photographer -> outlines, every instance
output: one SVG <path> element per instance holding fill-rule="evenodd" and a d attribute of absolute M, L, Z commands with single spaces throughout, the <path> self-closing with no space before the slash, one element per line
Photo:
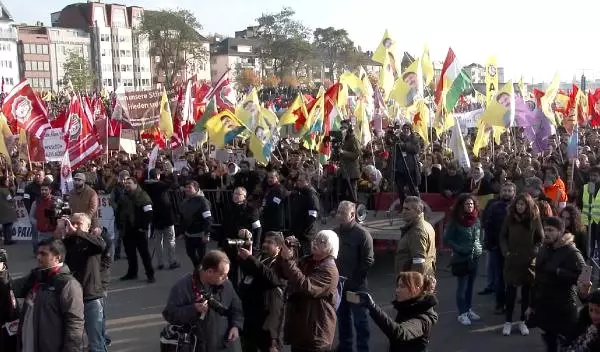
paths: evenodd
<path fill-rule="evenodd" d="M 421 174 L 419 164 L 419 158 L 420 148 L 419 137 L 414 134 L 411 126 L 408 122 L 402 126 L 400 135 L 396 142 L 394 151 L 395 155 L 394 169 L 395 173 L 395 181 L 399 198 L 402 204 L 407 195 L 418 196 L 418 188 L 420 184 L 420 180 Z M 408 188 L 408 195 L 405 188 Z"/>
<path fill-rule="evenodd" d="M 86 213 L 75 213 L 68 219 L 59 219 L 56 235 L 62 237 L 66 250 L 65 262 L 71 270 L 72 274 L 82 286 L 85 315 L 85 329 L 88 340 L 90 352 L 106 352 L 103 325 L 103 307 L 104 287 L 101 273 L 102 269 L 102 255 L 107 245 L 101 236 L 91 231 L 91 219 Z"/>
<path fill-rule="evenodd" d="M 46 239 L 51 238 L 56 228 L 57 224 L 56 219 L 48 216 L 48 214 L 54 214 L 56 206 L 55 207 L 56 199 L 51 194 L 51 184 L 48 182 L 44 182 L 40 187 L 40 197 L 31 204 L 31 209 L 29 213 L 30 222 L 37 233 L 37 237 L 40 241 Z"/>
<path fill-rule="evenodd" d="M 12 289 L 11 280 L 7 267 L 7 255 L 5 249 L 0 249 L 0 333 L 0 351 L 13 352 L 17 351 L 18 338 L 16 334 L 19 321 L 19 304 L 14 298 L 14 293 Z"/>
<path fill-rule="evenodd" d="M 251 206 L 247 201 L 247 197 L 246 188 L 238 187 L 234 189 L 233 198 L 233 204 L 229 206 L 226 213 L 228 216 L 227 221 L 223 225 L 223 238 L 220 242 L 220 245 L 228 255 L 231 262 L 230 279 L 236 290 L 238 286 L 239 265 L 236 240 L 241 239 L 250 243 L 246 244 L 255 248 L 259 248 L 261 242 L 262 230 L 258 209 Z"/>
<path fill-rule="evenodd" d="M 357 182 L 361 175 L 359 159 L 361 151 L 359 143 L 355 135 L 352 126 L 348 123 L 343 124 L 342 132 L 344 136 L 342 145 L 339 151 L 340 161 L 340 187 L 341 191 L 340 198 L 342 200 L 349 200 L 357 204 Z"/>
<path fill-rule="evenodd" d="M 279 232 L 267 232 L 262 247 L 262 251 L 258 257 L 253 257 L 251 247 L 247 249 L 242 247 L 238 249 L 238 254 L 241 259 L 240 266 L 244 277 L 240 285 L 240 292 L 245 316 L 243 334 L 243 346 L 244 352 L 275 352 L 280 350 L 282 341 L 280 337 L 284 307 L 284 298 L 285 280 L 280 277 L 275 270 L 274 264 L 284 244 L 284 236 Z"/>
<path fill-rule="evenodd" d="M 162 313 L 166 321 L 171 324 L 191 326 L 191 333 L 199 340 L 193 352 L 240 352 L 239 330 L 243 327 L 243 312 L 241 302 L 227 276 L 229 272 L 229 259 L 225 253 L 217 250 L 207 252 L 202 261 L 201 266 L 182 278 L 172 287 L 167 304 Z"/>

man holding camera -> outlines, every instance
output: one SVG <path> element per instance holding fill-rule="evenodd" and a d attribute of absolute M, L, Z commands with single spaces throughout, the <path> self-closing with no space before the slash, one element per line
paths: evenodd
<path fill-rule="evenodd" d="M 102 269 L 102 255 L 106 247 L 106 243 L 100 234 L 91 231 L 91 220 L 87 213 L 74 213 L 70 219 L 60 219 L 56 235 L 62 239 L 66 249 L 65 263 L 70 268 L 73 275 L 82 286 L 84 306 L 85 329 L 88 340 L 90 352 L 106 352 L 103 321 L 104 311 L 103 299 L 104 295 L 104 287 L 101 273 Z"/>
<path fill-rule="evenodd" d="M 244 324 L 242 304 L 231 283 L 227 278 L 229 271 L 229 258 L 223 251 L 213 250 L 206 253 L 199 267 L 194 269 L 193 273 L 187 275 L 180 279 L 172 288 L 165 308 L 162 313 L 167 322 L 174 325 L 187 325 L 191 327 L 191 332 L 198 340 L 197 347 L 194 352 L 241 352 L 239 334 Z"/>
<path fill-rule="evenodd" d="M 258 210 L 247 203 L 247 196 L 246 189 L 240 187 L 236 187 L 233 193 L 233 204 L 229 206 L 226 213 L 228 216 L 227 220 L 223 224 L 223 239 L 220 244 L 229 257 L 231 265 L 229 277 L 234 287 L 238 288 L 239 268 L 238 255 L 237 251 L 240 246 L 259 248 L 261 242 L 262 228 Z"/>
<path fill-rule="evenodd" d="M 238 255 L 241 259 L 240 266 L 244 277 L 240 285 L 240 292 L 245 316 L 243 334 L 243 344 L 244 352 L 277 352 L 281 347 L 281 328 L 283 320 L 284 306 L 284 293 L 286 281 L 278 275 L 274 264 L 285 242 L 282 232 L 266 232 L 262 247 L 262 252 L 256 257 L 252 255 L 252 248 L 238 248 Z"/>

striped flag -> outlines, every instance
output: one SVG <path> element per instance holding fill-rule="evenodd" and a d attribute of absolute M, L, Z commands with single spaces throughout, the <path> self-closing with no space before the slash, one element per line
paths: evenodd
<path fill-rule="evenodd" d="M 463 91 L 468 88 L 471 82 L 466 73 L 462 71 L 462 67 L 458 61 L 452 49 L 450 48 L 442 68 L 441 77 L 437 84 L 435 97 L 436 105 L 439 106 L 442 101 L 442 95 L 445 95 L 445 103 L 443 107 L 448 112 L 452 112 L 458 101 Z"/>

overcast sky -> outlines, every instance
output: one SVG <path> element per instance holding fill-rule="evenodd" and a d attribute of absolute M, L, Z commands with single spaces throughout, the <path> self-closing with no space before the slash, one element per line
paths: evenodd
<path fill-rule="evenodd" d="M 419 55 L 425 42 L 429 44 L 432 60 L 443 60 L 449 46 L 453 48 L 460 62 L 464 65 L 475 62 L 484 64 L 489 55 L 497 55 L 499 66 L 505 67 L 505 77 L 516 79 L 523 75 L 526 81 L 550 81 L 555 72 L 559 71 L 562 81 L 571 81 L 575 75 L 579 78 L 584 70 L 589 79 L 600 78 L 600 46 L 595 42 L 600 2 L 588 0 L 570 0 L 566 2 L 535 0 L 506 0 L 502 1 L 460 0 L 399 1 L 371 0 L 366 1 L 350 0 L 308 0 L 298 1 L 276 0 L 160 0 L 120 0 L 121 4 L 139 6 L 152 9 L 183 7 L 194 12 L 207 33 L 217 33 L 233 36 L 234 32 L 254 23 L 261 13 L 278 11 L 284 6 L 289 6 L 296 10 L 296 17 L 311 28 L 332 26 L 346 29 L 353 40 L 365 50 L 374 50 L 387 27 L 398 44 L 398 48 Z M 68 0 L 2 0 L 17 22 L 34 23 L 38 20 L 50 25 L 50 14 L 73 2 Z M 500 4 L 494 7 L 490 4 Z"/>

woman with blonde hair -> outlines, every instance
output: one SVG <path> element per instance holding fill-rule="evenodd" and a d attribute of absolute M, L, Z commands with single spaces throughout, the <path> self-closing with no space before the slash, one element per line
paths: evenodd
<path fill-rule="evenodd" d="M 528 193 L 522 193 L 517 196 L 510 205 L 499 238 L 499 242 L 502 254 L 505 259 L 503 272 L 506 286 L 506 318 L 502 332 L 504 336 L 510 336 L 513 322 L 513 314 L 518 286 L 520 287 L 522 300 L 521 305 L 520 319 L 517 325 L 521 335 L 528 335 L 529 331 L 525 323 L 525 312 L 529 305 L 529 299 L 530 289 L 535 277 L 535 259 L 543 240 L 543 230 L 539 210 L 533 198 Z"/>
<path fill-rule="evenodd" d="M 371 295 L 366 292 L 359 292 L 361 306 L 366 306 L 369 310 L 371 318 L 387 337 L 390 342 L 389 352 L 426 352 L 431 331 L 438 320 L 438 315 L 435 311 L 438 301 L 434 293 L 436 282 L 434 276 L 425 276 L 418 272 L 400 272 L 396 280 L 395 299 L 392 303 L 397 313 L 394 321 L 384 310 L 375 304 Z"/>

